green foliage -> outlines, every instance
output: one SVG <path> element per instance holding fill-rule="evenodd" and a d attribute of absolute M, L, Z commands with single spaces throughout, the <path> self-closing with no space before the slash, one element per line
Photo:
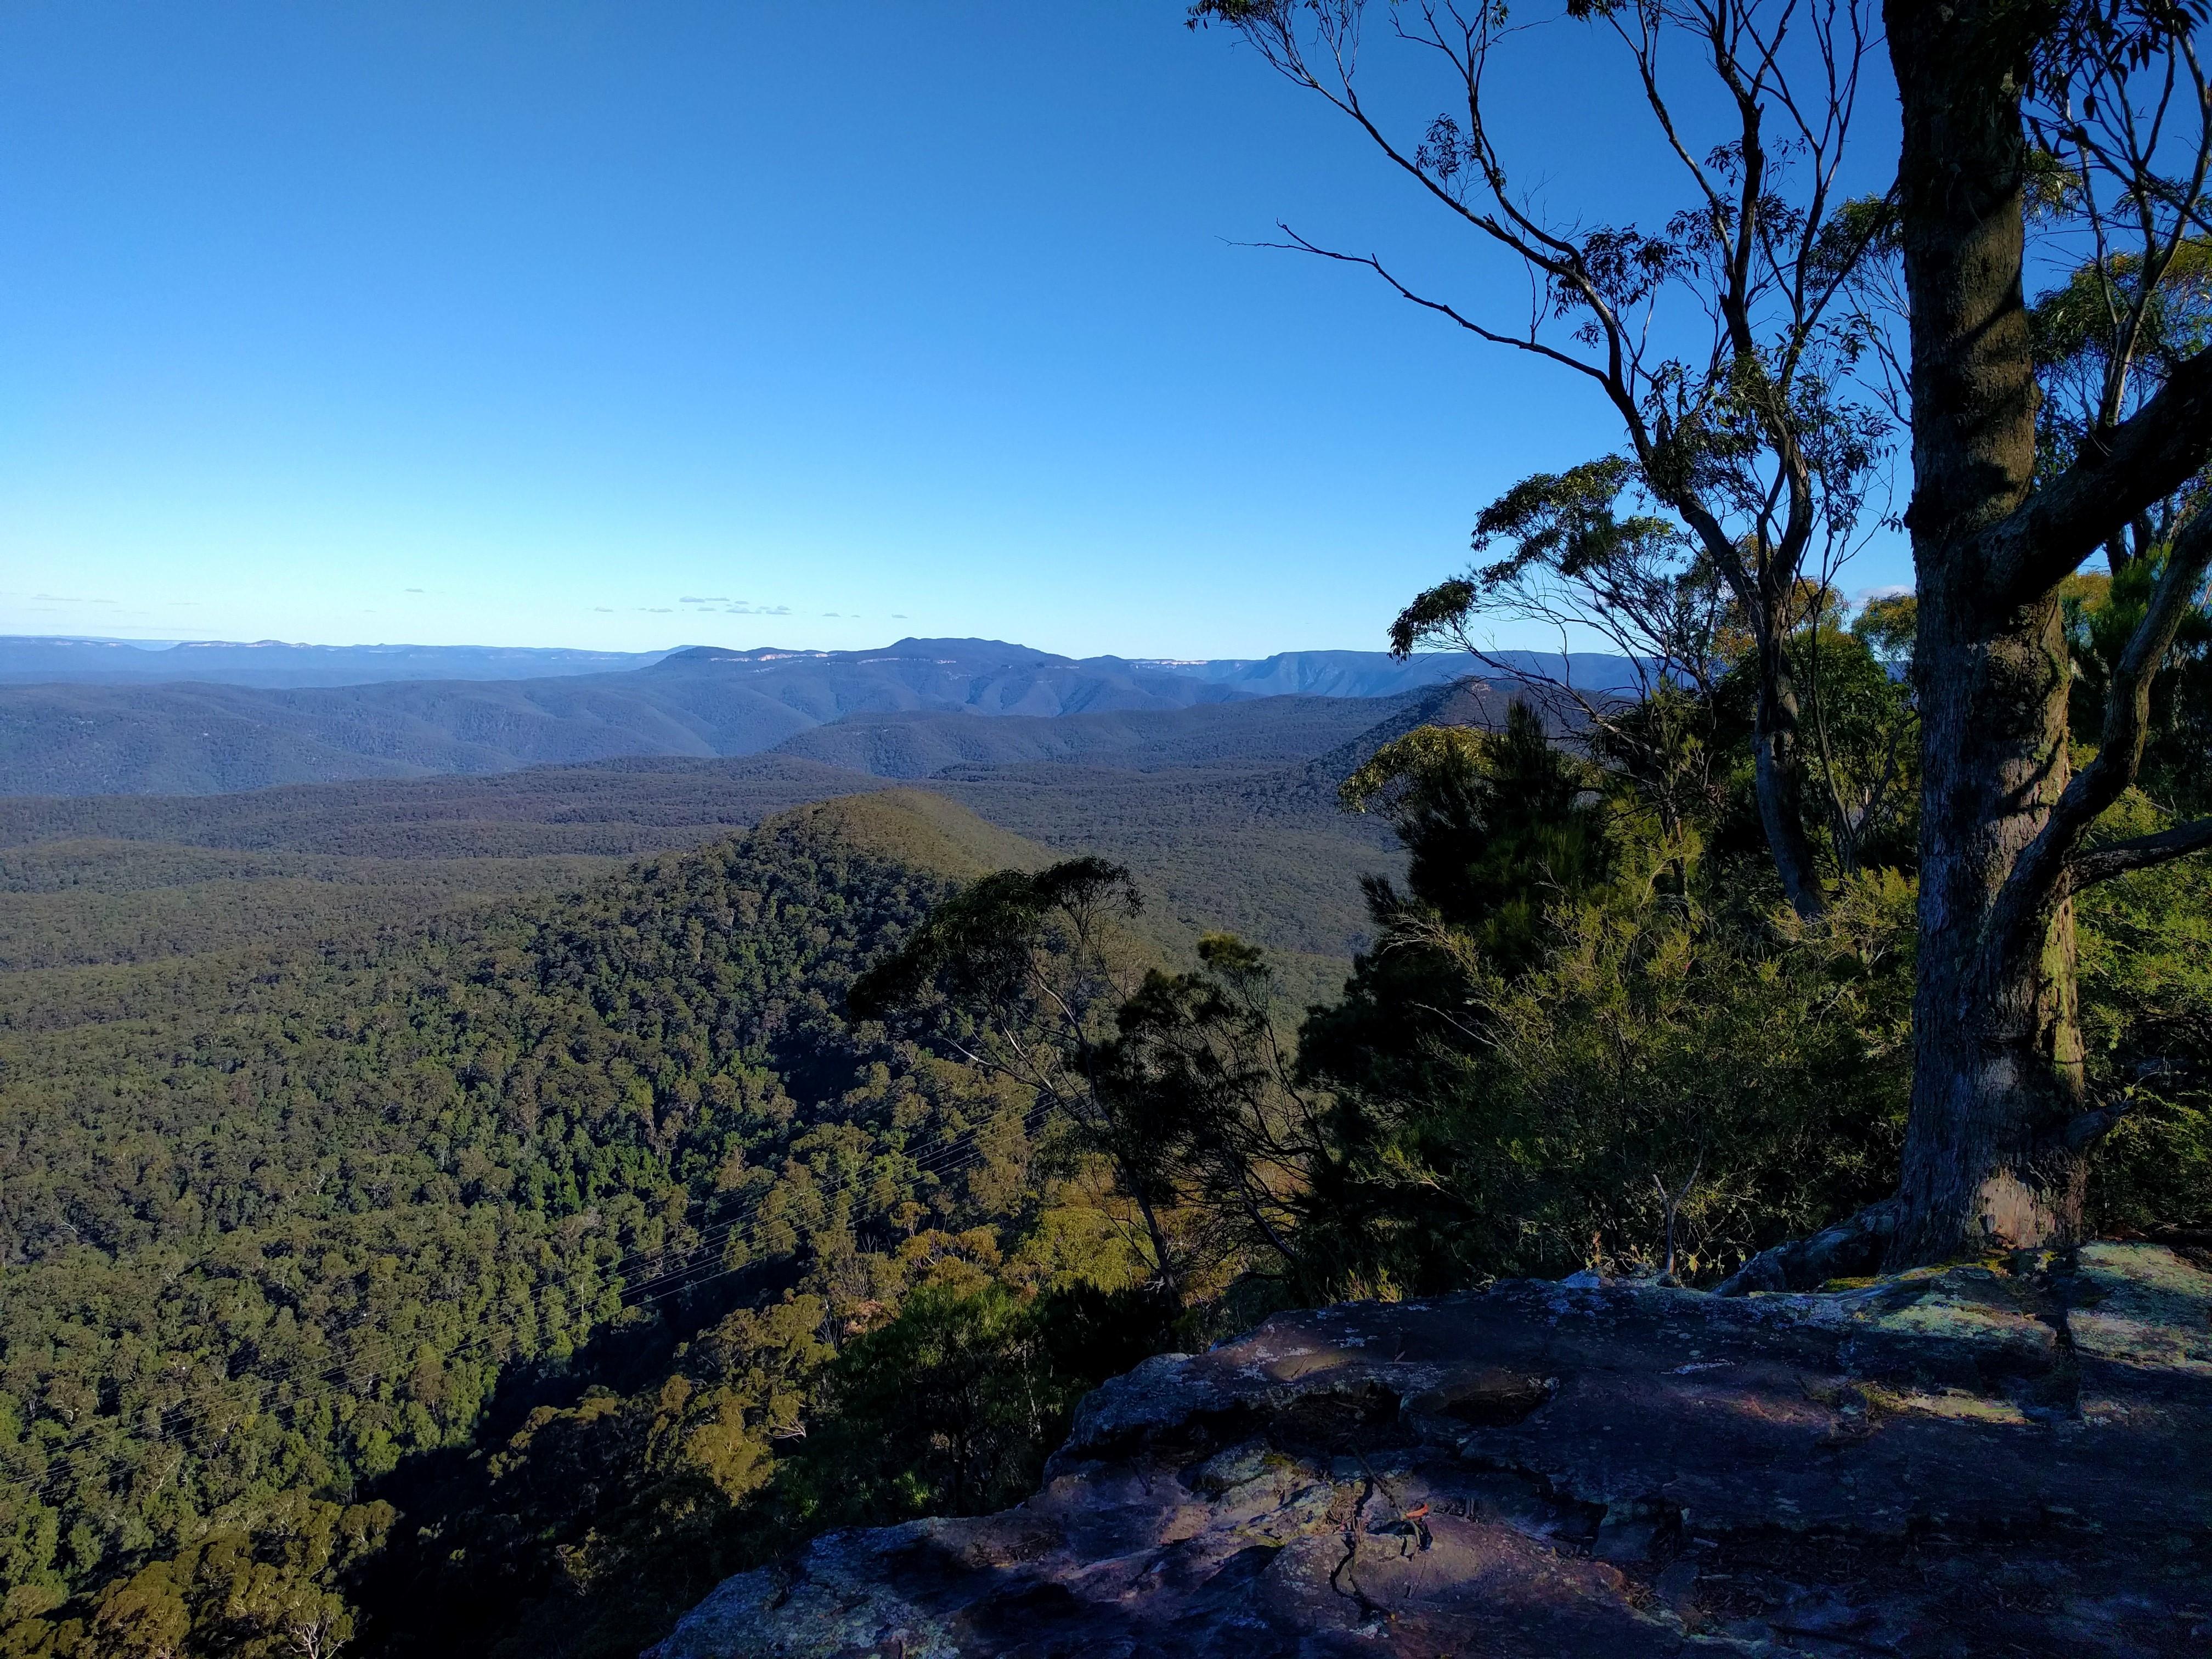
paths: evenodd
<path fill-rule="evenodd" d="M 78 842 L 0 852 L 0 972 L 146 962 L 235 950 L 343 939 L 387 925 L 409 925 L 434 912 L 481 904 L 489 900 L 571 891 L 606 872 L 605 862 L 583 858 L 372 859 L 192 849 L 118 842 Z"/>
<path fill-rule="evenodd" d="M 54 1634 L 146 1571 L 146 1629 L 198 1607 L 209 1540 L 234 1523 L 250 1535 L 283 1503 L 387 1480 L 430 1451 L 474 1448 L 510 1397 L 582 1384 L 607 1340 L 637 1352 L 732 1291 L 815 1282 L 830 1310 L 897 1295 L 890 1251 L 932 1222 L 1036 1218 L 1023 1103 L 967 1069 L 856 1036 L 839 1012 L 856 967 L 916 923 L 943 884 L 854 848 L 827 823 L 798 823 L 639 868 L 563 903 L 452 918 L 349 950 L 269 961 L 200 957 L 164 1003 L 120 1019 L 82 1006 L 0 1040 L 7 1295 L 0 1305 L 0 1570 L 29 1631 Z M 562 1406 L 527 1437 L 690 1449 L 630 1462 L 726 1511 L 768 1476 L 766 1441 L 791 1395 L 714 1375 L 645 1413 Z M 513 1529 L 559 1532 L 556 1492 L 611 1494 L 612 1487 L 538 1486 Z M 653 1280 L 653 1310 L 624 1312 L 623 1285 Z M 489 1486 L 511 1491 L 528 1456 L 511 1451 Z"/>
<path fill-rule="evenodd" d="M 925 1285 L 907 1297 L 895 1319 L 848 1343 L 823 1376 L 826 1424 L 811 1439 L 805 1466 L 813 1504 L 838 1520 L 880 1523 L 929 1513 L 981 1513 L 1015 1500 L 1032 1488 L 1053 1427 L 1062 1425 L 1085 1382 L 1055 1375 L 1038 1304 L 1002 1284 L 986 1283 L 967 1291 L 947 1285 Z"/>
<path fill-rule="evenodd" d="M 1232 936 L 1216 934 L 1200 941 L 1201 970 L 1181 975 L 1153 970 L 1116 1013 L 1117 1035 L 1099 1056 L 1100 1091 L 1134 1143 L 1148 1149 L 1148 1170 L 1164 1203 L 1177 1213 L 1185 1262 L 1210 1282 L 1242 1270 L 1296 1279 L 1304 1265 L 1296 1241 L 1308 1172 L 1323 1153 L 1319 1105 L 1297 1086 L 1291 1047 L 1282 1039 L 1273 977 L 1259 951 Z"/>
<path fill-rule="evenodd" d="M 1391 651 L 1402 658 L 1425 644 L 1441 643 L 1484 653 L 1471 629 L 1482 619 L 1504 618 L 1595 635 L 1632 659 L 1648 664 L 1654 679 L 1705 687 L 1715 652 L 1723 592 L 1719 572 L 1674 519 L 1656 511 L 1652 484 L 1635 462 L 1614 454 L 1554 474 L 1536 474 L 1518 483 L 1480 511 L 1472 538 L 1475 548 L 1504 555 L 1419 594 L 1391 625 Z M 1577 696 L 1561 685 L 1586 716 L 1603 723 L 1604 702 Z"/>
<path fill-rule="evenodd" d="M 1848 629 L 1818 617 L 1792 635 L 1788 645 L 1801 700 L 1799 731 L 1814 787 L 1807 792 L 1809 826 L 1839 881 L 1871 868 L 1911 868 L 1916 860 L 1919 730 L 1909 682 L 1894 667 L 1899 652 L 1909 652 L 1911 615 L 1896 600 L 1871 604 Z"/>
<path fill-rule="evenodd" d="M 1829 909 L 1809 923 L 1781 908 L 1729 814 L 1747 811 L 1747 795 L 1722 796 L 1673 836 L 1634 767 L 1614 765 L 1589 823 L 1602 849 L 1570 887 L 1535 839 L 1490 836 L 1492 740 L 1473 732 L 1431 732 L 1384 755 L 1349 793 L 1365 801 L 1384 777 L 1416 779 L 1400 822 L 1409 844 L 1415 902 L 1373 887 L 1379 938 L 1335 1005 L 1314 1010 L 1301 1036 L 1304 1078 L 1334 1100 L 1299 1208 L 1302 1278 L 1348 1287 L 1440 1289 L 1504 1273 L 1554 1273 L 1581 1266 L 1714 1279 L 1764 1246 L 1812 1231 L 1890 1190 L 1909 1081 L 1915 711 L 1899 668 L 1916 620 L 1910 599 L 1869 607 L 1850 629 L 1820 615 L 1790 641 L 1826 817 L 1813 822 L 1837 872 Z M 2078 902 L 2093 1096 L 2130 1109 L 2101 1157 L 2094 1207 L 2111 1224 L 2202 1224 L 2212 1182 L 2206 1105 L 2212 1096 L 2212 996 L 2204 976 L 2212 878 L 2186 864 L 2089 890 Z M 1710 726 L 1741 788 L 1746 722 L 1727 707 L 1744 684 L 1730 677 Z M 2139 795 L 2110 815 L 2100 835 L 2144 834 L 2168 821 Z M 2119 603 L 2095 591 L 2075 623 L 2090 651 Z"/>
<path fill-rule="evenodd" d="M 2201 858 L 2178 861 L 2093 887 L 2077 900 L 2084 1035 L 2094 1092 L 2130 1109 L 2099 1151 L 2090 1197 L 2094 1218 L 2100 1226 L 2212 1225 L 2212 862 Z M 2140 793 L 2124 799 L 2100 827 L 2110 836 L 2151 833 L 2168 821 Z"/>
<path fill-rule="evenodd" d="M 1527 963 L 1537 949 L 1546 905 L 1583 891 L 1604 877 L 1611 850 L 1600 788 L 1603 776 L 1548 742 L 1537 715 L 1525 702 L 1515 702 L 1501 733 L 1450 727 L 1423 727 L 1384 745 L 1342 785 L 1341 798 L 1354 811 L 1380 810 L 1410 854 L 1407 879 L 1413 900 L 1451 926 L 1474 929 L 1485 955 L 1508 969 Z M 1378 880 L 1370 889 L 1376 919 L 1386 923 L 1401 902 L 1388 884 Z"/>
<path fill-rule="evenodd" d="M 1891 1176 L 1906 1079 L 1907 889 L 1894 878 L 1856 886 L 1823 922 L 1807 927 L 1784 914 L 1745 925 L 1686 920 L 1674 904 L 1570 904 L 1554 913 L 1553 940 L 1539 963 L 1514 976 L 1498 971 L 1465 934 L 1432 930 L 1422 955 L 1422 1018 L 1386 1065 L 1360 1054 L 1360 1024 L 1388 1024 L 1358 980 L 1346 1008 L 1317 1012 L 1308 1033 L 1308 1066 L 1340 1091 L 1332 1160 L 1321 1173 L 1306 1248 L 1347 1283 L 1436 1291 L 1500 1275 L 1672 1269 L 1708 1281 L 1763 1246 L 1820 1224 L 1877 1194 Z"/>
<path fill-rule="evenodd" d="M 1015 1003 L 1028 1005 L 1017 1019 L 1036 1019 L 1041 1000 L 1065 1006 L 1066 995 L 1042 964 L 1053 957 L 1073 958 L 1078 973 L 1091 964 L 1085 948 L 1107 915 L 1136 916 L 1142 908 L 1141 897 L 1127 867 L 1088 856 L 1060 862 L 1036 872 L 1006 869 L 978 878 L 941 903 L 900 950 L 872 966 L 855 983 L 848 1000 L 856 1016 L 871 1019 L 935 995 L 999 1012 Z"/>
<path fill-rule="evenodd" d="M 2203 761 L 2212 751 L 2212 611 L 2201 602 L 2185 612 L 2165 665 L 2150 684 L 2148 728 L 2138 787 L 2181 817 L 2212 811 L 2212 783 Z M 2123 561 L 2112 574 L 2083 574 L 2071 577 L 2062 591 L 2062 606 L 2075 669 L 2069 690 L 2069 721 L 2078 741 L 2093 744 L 2101 741 L 2112 678 L 2166 568 L 2166 549 L 2157 544 L 2142 556 Z"/>
<path fill-rule="evenodd" d="M 1665 605 L 1680 591 L 1709 589 L 1712 580 L 1679 526 L 1670 519 L 1644 510 L 1620 511 L 1620 501 L 1638 495 L 1641 474 L 1634 463 L 1615 454 L 1554 474 L 1537 474 L 1517 483 L 1480 513 L 1473 537 L 1478 550 L 1505 544 L 1504 556 L 1422 592 L 1393 622 L 1391 650 L 1401 658 L 1432 641 L 1459 641 L 1477 615 L 1519 609 L 1528 597 L 1558 580 L 1577 588 L 1593 608 L 1639 611 Z"/>
<path fill-rule="evenodd" d="M 2040 296 L 2028 311 L 2033 345 L 2045 394 L 2039 409 L 2039 473 L 2054 477 L 2077 458 L 2098 426 L 2106 400 L 2115 341 L 2130 311 L 2140 302 L 2144 313 L 2126 365 L 2131 386 L 2126 402 L 2113 413 L 2124 417 L 2166 383 L 2177 367 L 2212 340 L 2212 241 L 2200 234 L 2178 238 L 2170 258 L 2154 269 L 2151 291 L 2144 294 L 2146 268 L 2142 252 L 2116 249 L 2074 270 L 2066 282 Z M 2063 179 L 2056 204 L 2079 199 L 2077 180 Z"/>
<path fill-rule="evenodd" d="M 1503 736 L 1439 730 L 1385 750 L 1346 789 L 1351 803 L 1384 799 L 1410 854 L 1407 897 L 1377 882 L 1369 888 L 1379 936 L 1335 1005 L 1313 1010 L 1300 1036 L 1300 1066 L 1308 1085 L 1334 1097 L 1303 1203 L 1300 1278 L 1339 1286 L 1440 1290 L 1510 1273 L 1554 1273 L 1587 1266 L 1714 1279 L 1752 1252 L 1875 1197 L 1890 1176 L 1908 1077 L 1910 885 L 1893 872 L 1846 876 L 1826 917 L 1807 924 L 1775 902 L 1760 860 L 1706 852 L 1727 838 L 1726 798 L 1680 792 L 1664 811 L 1632 765 L 1601 770 L 1551 745 L 1524 708 Z M 1878 724 L 1899 707 L 1890 678 L 1863 641 L 1830 628 L 1820 643 L 1833 667 L 1808 678 L 1836 753 L 1856 757 L 1895 735 Z M 1745 729 L 1723 710 L 1702 723 L 1717 738 L 1741 744 Z"/>
<path fill-rule="evenodd" d="M 1172 1190 L 1159 1147 L 1102 1085 L 1103 1055 L 1115 1008 L 1134 977 L 1129 942 L 1115 927 L 1141 911 L 1140 896 L 1126 867 L 1085 856 L 1033 872 L 1006 870 L 978 878 L 947 900 L 894 952 L 871 968 L 855 984 L 848 1003 L 857 1017 L 896 1018 L 988 1073 L 1029 1092 L 1039 1112 L 1052 1111 L 1073 1128 L 1085 1148 L 1109 1160 L 1119 1189 L 1139 1210 L 1154 1276 L 1173 1295 L 1182 1267 L 1163 1218 Z"/>
<path fill-rule="evenodd" d="M 339 1588 L 344 1573 L 380 1548 L 396 1516 L 388 1504 L 339 1505 L 292 1491 L 274 1498 L 247 1522 L 220 1519 L 178 1552 L 108 1583 L 90 1607 L 88 1618 L 15 1620 L 0 1630 L 0 1655 L 74 1659 L 167 1659 L 182 1653 L 222 1654 L 228 1659 L 325 1659 L 352 1640 L 355 1617 Z M 11 1613 L 33 1613 L 43 1598 L 20 1587 L 9 1597 Z"/>
<path fill-rule="evenodd" d="M 1173 1301 L 1142 1286 L 1109 1291 L 1080 1281 L 1036 1292 L 970 1272 L 938 1277 L 907 1295 L 895 1316 L 847 1343 L 820 1374 L 818 1423 L 783 1471 L 778 1499 L 795 1531 L 830 1524 L 887 1524 L 927 1514 L 989 1512 L 1034 1491 L 1046 1456 L 1063 1438 L 1073 1408 L 1085 1393 L 1171 1343 L 1181 1312 Z"/>
<path fill-rule="evenodd" d="M 1913 593 L 1879 594 L 1867 600 L 1852 624 L 1852 631 L 1864 642 L 1877 661 L 1900 680 L 1908 677 L 1913 656 L 1917 629 L 1917 599 Z"/>

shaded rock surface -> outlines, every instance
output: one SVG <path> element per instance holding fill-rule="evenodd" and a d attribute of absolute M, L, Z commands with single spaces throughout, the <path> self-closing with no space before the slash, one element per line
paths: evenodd
<path fill-rule="evenodd" d="M 1652 1285 L 1521 1282 L 1429 1303 L 1352 1304 L 1283 1316 L 1204 1356 L 1160 1356 L 1090 1395 L 1038 1494 L 1004 1514 L 825 1535 L 788 1567 L 726 1581 L 653 1652 L 658 1659 L 945 1659 L 949 1656 L 1457 1655 L 2212 1655 L 2212 1255 L 2136 1243 L 1889 1278 L 1854 1290 L 1728 1298 Z"/>

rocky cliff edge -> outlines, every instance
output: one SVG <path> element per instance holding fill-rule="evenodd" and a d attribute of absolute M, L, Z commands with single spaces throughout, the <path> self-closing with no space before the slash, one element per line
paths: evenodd
<path fill-rule="evenodd" d="M 1089 1396 L 1037 1495 L 1004 1514 L 825 1535 L 790 1567 L 727 1580 L 653 1652 L 653 1659 L 887 1659 L 1311 1656 L 1980 1655 L 2212 1656 L 2212 1255 L 2103 1243 L 2075 1252 L 1949 1267 L 1820 1293 L 1723 1297 L 1648 1285 L 1510 1282 L 1475 1295 L 1289 1313 L 1206 1355 L 1158 1357 Z"/>

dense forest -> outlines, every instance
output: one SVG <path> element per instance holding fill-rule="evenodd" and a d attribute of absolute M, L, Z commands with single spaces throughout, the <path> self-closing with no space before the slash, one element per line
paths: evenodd
<path fill-rule="evenodd" d="M 843 986 L 963 875 L 1054 854 L 936 796 L 863 796 L 727 841 L 730 824 L 860 780 L 800 763 L 724 763 L 168 800 L 15 801 L 0 869 L 0 1112 L 6 1114 L 3 1520 L 10 1652 L 477 1651 L 548 1621 L 595 1651 L 631 1651 L 729 1561 L 835 1519 L 1001 1495 L 1028 1478 L 1076 1393 L 1158 1344 L 1174 1316 L 1147 1293 L 1109 1180 L 1019 1087 L 846 1018 Z M 1072 766 L 977 772 L 944 783 L 993 814 L 1130 860 L 1162 901 L 1126 931 L 1132 963 L 1188 957 L 1203 894 L 1328 981 L 1357 927 L 1355 873 L 1389 860 L 1370 830 L 1334 810 L 1327 766 L 1224 766 L 1111 774 Z M 835 1397 L 840 1423 L 915 1409 L 911 1386 L 863 1406 L 872 1352 L 931 1336 L 878 1328 L 918 1285 L 944 1302 L 956 1332 L 992 1291 L 991 1365 L 1027 1344 L 1021 1410 L 940 1472 L 883 1464 L 884 1433 L 803 1432 Z M 639 838 L 682 848 L 624 869 L 611 858 Z M 1305 746 L 1339 742 L 1350 711 L 1334 711 Z M 605 1615 L 598 1637 L 577 1636 L 579 1596 Z M 927 1425 L 888 1442 L 927 1461 Z"/>
<path fill-rule="evenodd" d="M 6 1042 L 5 1536 L 9 1652 L 331 1651 L 356 1635 L 358 1607 L 383 1612 L 391 1650 L 479 1651 L 518 1605 L 587 1588 L 644 1534 L 696 1528 L 765 1484 L 837 1355 L 915 1286 L 1115 1289 L 1115 1257 L 1093 1206 L 1049 1203 L 1032 1169 L 1051 1145 L 1015 1091 L 848 1023 L 845 984 L 945 892 L 943 832 L 886 806 L 857 835 L 849 816 L 817 813 L 640 866 L 554 903 L 483 910 L 356 946 L 255 960 L 165 982 L 161 1003 L 117 1019 L 55 1008 Z M 669 1613 L 714 1570 L 712 1548 L 676 1551 Z M 466 1613 L 435 1638 L 405 1624 L 431 1605 Z M 1059 1340 L 1076 1356 L 1100 1346 L 1077 1306 Z M 811 1513 L 846 1503 L 787 1483 L 775 1499 Z M 961 832 L 1000 852 L 1006 840 L 948 807 Z M 873 1501 L 896 1506 L 906 1471 L 888 1470 Z M 1073 1386 L 1048 1366 L 1038 1398 Z M 644 1405 L 618 1389 L 653 1376 Z M 920 844 L 902 860 L 866 843 Z"/>

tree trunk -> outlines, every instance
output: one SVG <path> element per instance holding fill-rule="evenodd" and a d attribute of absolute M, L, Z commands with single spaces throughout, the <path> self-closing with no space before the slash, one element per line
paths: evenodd
<path fill-rule="evenodd" d="M 1141 1183 L 1133 1183 L 1132 1189 L 1139 1210 L 1155 1257 L 1156 1270 L 1159 1281 L 1179 1308 L 1182 1302 L 1178 1275 L 1176 1272 L 1170 1245 L 1148 1192 Z"/>
<path fill-rule="evenodd" d="M 2081 1226 L 2083 1157 L 2064 1146 L 2063 1130 L 2083 1109 L 2081 1045 L 2075 1001 L 2075 940 L 2071 902 L 2059 899 L 2023 945 L 2006 946 L 1990 928 L 1997 893 L 2067 781 L 2066 658 L 2055 603 L 1919 657 L 1923 736 L 1918 965 L 1914 1009 L 1914 1086 L 1899 1187 L 1904 1216 L 1890 1245 L 1893 1267 L 1923 1264 L 1987 1248 L 2071 1243 Z M 1923 641 L 1945 631 L 1953 617 L 1939 601 L 1929 616 L 1932 571 L 1923 562 Z"/>
<path fill-rule="evenodd" d="M 2061 890 L 2023 940 L 2007 943 L 1990 927 L 2001 890 L 2068 781 L 2067 652 L 2054 593 L 2025 599 L 2002 592 L 1977 533 L 2022 502 L 2033 483 L 2037 391 L 2022 283 L 2026 152 L 2017 76 L 2034 9 L 1966 0 L 1943 7 L 1889 0 L 1886 19 L 1904 113 L 1899 184 L 1905 269 L 1911 307 L 1914 494 L 1908 512 L 1920 599 L 1916 672 L 1923 739 L 1914 1085 L 1889 1266 L 1902 1268 L 1988 1247 L 2068 1242 L 2081 1228 L 2083 1167 L 2062 1138 L 2082 1092 L 2071 908 Z"/>
<path fill-rule="evenodd" d="M 1788 902 L 1799 915 L 1810 920 L 1826 908 L 1811 840 L 1805 829 L 1802 805 L 1802 754 L 1797 743 L 1798 706 L 1784 651 L 1782 618 L 1771 617 L 1759 647 L 1761 670 L 1754 718 L 1754 793 L 1764 832 Z"/>

